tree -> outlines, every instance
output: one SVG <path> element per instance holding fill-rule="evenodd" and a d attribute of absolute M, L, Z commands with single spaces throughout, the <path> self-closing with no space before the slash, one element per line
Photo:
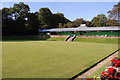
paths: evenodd
<path fill-rule="evenodd" d="M 10 8 L 3 8 L 2 11 L 2 35 L 11 35 L 13 32 L 11 30 L 14 25 L 14 20 L 13 22 L 11 11 L 10 13 Z"/>
<path fill-rule="evenodd" d="M 73 21 L 73 26 L 76 27 L 80 26 L 80 24 L 85 24 L 85 20 L 83 18 L 79 18 Z"/>
<path fill-rule="evenodd" d="M 67 23 L 72 22 L 66 18 L 63 13 L 56 13 L 54 14 L 53 15 L 53 21 L 54 21 L 53 25 L 57 25 L 54 27 L 60 27 L 61 25 L 61 28 L 65 26 L 62 26 Z"/>
<path fill-rule="evenodd" d="M 3 8 L 2 11 L 2 28 L 3 32 L 2 30 L 3 34 L 4 35 L 23 35 L 28 34 L 26 32 L 25 23 L 25 19 L 26 15 L 29 11 L 29 6 L 21 2 L 18 4 L 14 4 L 14 6 L 10 8 Z"/>
<path fill-rule="evenodd" d="M 73 23 L 69 22 L 63 25 L 65 26 L 63 27 L 68 28 L 72 28 L 73 27 Z"/>
<path fill-rule="evenodd" d="M 40 22 L 40 28 L 43 29 L 57 28 L 59 27 L 59 23 L 63 24 L 61 25 L 68 23 L 66 22 L 70 22 L 70 20 L 66 19 L 62 13 L 57 13 L 53 14 L 50 10 L 49 8 L 41 8 L 40 10 L 39 8 L 38 18 Z"/>
<path fill-rule="evenodd" d="M 63 28 L 63 27 L 62 23 L 59 23 L 58 28 Z"/>
<path fill-rule="evenodd" d="M 3 8 L 2 11 L 2 20 L 8 19 L 12 19 L 12 12 L 10 12 L 10 9 L 12 8 Z"/>
<path fill-rule="evenodd" d="M 30 10 L 30 9 L 28 5 L 23 3 L 23 2 L 18 3 L 20 4 L 14 4 L 13 8 L 11 8 L 11 10 L 13 14 L 12 14 L 15 19 L 17 19 L 17 18 L 22 16 L 24 19 L 26 15 Z"/>
<path fill-rule="evenodd" d="M 120 24 L 120 2 L 118 2 L 118 4 L 114 5 L 113 9 L 111 11 L 108 11 L 109 14 L 109 16 L 108 16 L 111 20 L 117 20 L 118 22 Z M 120 26 L 120 25 L 119 26 Z"/>
<path fill-rule="evenodd" d="M 39 24 L 38 15 L 37 17 L 36 13 L 28 13 L 26 16 L 26 21 L 25 26 L 27 33 L 32 35 L 36 35 L 40 32 L 38 31 L 39 29 Z"/>
<path fill-rule="evenodd" d="M 85 21 L 86 26 L 91 27 L 92 26 L 90 21 Z"/>
<path fill-rule="evenodd" d="M 103 14 L 100 14 L 98 15 L 91 20 L 91 25 L 94 27 L 101 27 L 106 26 L 107 17 Z"/>
<path fill-rule="evenodd" d="M 117 20 L 108 19 L 106 23 L 107 26 L 118 26 L 119 24 Z"/>
<path fill-rule="evenodd" d="M 52 27 L 51 21 L 52 17 L 52 11 L 51 13 L 50 9 L 46 8 L 41 8 L 40 10 L 39 8 L 38 18 L 40 22 L 40 27 L 41 29 L 50 28 Z"/>

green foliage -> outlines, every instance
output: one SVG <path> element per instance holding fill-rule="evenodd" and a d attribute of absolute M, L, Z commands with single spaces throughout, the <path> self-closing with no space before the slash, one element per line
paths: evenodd
<path fill-rule="evenodd" d="M 85 21 L 86 26 L 91 27 L 92 26 L 91 21 Z"/>
<path fill-rule="evenodd" d="M 61 28 L 62 26 L 62 25 L 68 22 L 71 22 L 67 19 L 66 19 L 62 13 L 57 13 L 53 14 L 50 10 L 49 8 L 42 8 L 39 10 L 38 17 L 38 18 L 41 23 L 39 24 L 41 24 L 40 27 L 42 29 L 57 28 L 60 27 L 60 22 L 61 24 Z"/>
<path fill-rule="evenodd" d="M 40 28 L 42 29 L 47 28 L 51 28 L 52 27 L 51 18 L 52 20 L 51 16 L 52 18 L 52 11 L 51 13 L 50 9 L 46 8 L 41 8 L 40 10 L 39 8 L 38 18 L 41 23 L 40 24 Z"/>
<path fill-rule="evenodd" d="M 3 19 L 2 25 L 3 35 L 37 35 L 38 33 L 39 28 L 39 24 L 38 17 L 36 13 L 29 13 L 30 8 L 29 7 L 29 6 L 21 2 L 17 4 L 14 4 L 14 6 L 10 8 L 3 8 L 2 11 L 2 21 Z"/>
<path fill-rule="evenodd" d="M 69 28 L 73 27 L 73 23 L 69 22 L 63 25 L 65 26 L 62 27 Z"/>
<path fill-rule="evenodd" d="M 73 25 L 77 27 L 81 25 L 79 24 L 85 24 L 85 20 L 83 18 L 80 18 L 76 19 L 74 22 L 73 20 Z"/>
<path fill-rule="evenodd" d="M 114 5 L 113 9 L 110 11 L 108 11 L 109 15 L 108 17 L 112 20 L 113 20 L 111 24 L 112 26 L 113 25 L 117 26 L 115 25 L 120 26 L 120 2 L 117 3 L 119 4 Z M 113 23 L 114 24 L 112 24 L 112 23 Z"/>
<path fill-rule="evenodd" d="M 10 8 L 3 8 L 2 11 L 2 16 L 3 14 L 2 19 L 3 20 L 2 25 L 3 35 L 26 35 L 27 33 L 25 26 L 25 21 L 26 23 L 25 19 L 26 15 L 29 11 L 29 6 L 21 2 L 18 4 L 14 4 L 14 6 Z"/>
<path fill-rule="evenodd" d="M 52 15 L 54 16 L 53 19 L 55 20 L 53 20 L 56 25 L 56 27 L 59 27 L 59 24 L 61 24 L 61 27 L 65 27 L 63 25 L 67 23 L 71 22 L 71 21 L 64 17 L 63 13 L 56 13 Z"/>
<path fill-rule="evenodd" d="M 91 25 L 95 27 L 99 27 L 106 26 L 107 17 L 103 14 L 100 14 L 98 15 L 91 20 Z"/>
<path fill-rule="evenodd" d="M 38 31 L 39 29 L 39 23 L 38 16 L 34 13 L 27 13 L 26 18 L 27 19 L 25 25 L 26 31 L 27 29 L 28 34 L 36 35 L 40 32 Z"/>
<path fill-rule="evenodd" d="M 2 20 L 8 19 L 12 19 L 10 12 L 10 8 L 3 8 L 2 11 Z M 9 17 L 8 18 L 8 16 L 9 16 Z"/>
<path fill-rule="evenodd" d="M 63 27 L 62 23 L 59 23 L 58 28 L 63 28 Z"/>
<path fill-rule="evenodd" d="M 120 2 L 117 3 L 119 4 L 114 5 L 113 9 L 110 11 L 108 11 L 109 15 L 109 18 L 113 19 L 118 20 L 120 19 Z"/>
<path fill-rule="evenodd" d="M 67 23 L 61 26 L 64 28 L 71 28 L 80 26 L 82 24 L 86 24 L 88 27 L 91 26 L 91 22 L 89 21 L 87 21 L 82 18 L 77 18 L 77 19 L 71 22 L 67 22 Z"/>
<path fill-rule="evenodd" d="M 29 6 L 28 5 L 23 3 L 23 2 L 18 3 L 20 4 L 14 4 L 13 9 L 12 7 L 13 11 L 12 9 L 13 13 L 12 15 L 14 15 L 15 19 L 22 16 L 22 17 L 26 17 L 25 16 L 30 10 Z"/>
<path fill-rule="evenodd" d="M 108 19 L 106 23 L 107 26 L 119 26 L 119 24 L 117 20 L 109 19 Z"/>
<path fill-rule="evenodd" d="M 56 28 L 60 27 L 60 23 L 61 25 L 61 29 L 63 26 L 63 25 L 71 21 L 67 19 L 66 19 L 62 13 L 57 13 L 53 14 L 50 10 L 49 8 L 43 8 L 39 9 L 39 12 L 31 13 L 29 13 L 30 8 L 29 7 L 29 6 L 21 2 L 17 4 L 14 4 L 14 6 L 10 8 L 3 8 L 2 11 L 3 27 L 2 26 L 3 31 L 3 35 L 36 35 L 40 32 L 37 30 L 41 29 L 45 29 Z"/>

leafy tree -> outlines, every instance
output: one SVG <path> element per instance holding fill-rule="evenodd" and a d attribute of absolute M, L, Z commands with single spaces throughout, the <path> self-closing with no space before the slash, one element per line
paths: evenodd
<path fill-rule="evenodd" d="M 15 22 L 11 19 L 6 19 L 2 20 L 2 35 L 10 35 L 14 32 L 12 30 L 13 28 L 14 25 L 15 27 L 14 23 Z"/>
<path fill-rule="evenodd" d="M 99 27 L 106 26 L 107 17 L 103 14 L 100 14 L 98 15 L 91 20 L 91 25 L 95 27 Z"/>
<path fill-rule="evenodd" d="M 57 13 L 53 15 L 57 15 L 55 16 L 58 23 L 66 24 L 68 22 L 72 22 L 66 18 L 63 13 Z"/>
<path fill-rule="evenodd" d="M 73 26 L 76 27 L 80 26 L 80 24 L 85 24 L 85 20 L 83 18 L 79 18 L 73 21 Z"/>
<path fill-rule="evenodd" d="M 65 26 L 63 27 L 68 28 L 72 28 L 73 27 L 73 23 L 69 22 L 63 25 Z"/>
<path fill-rule="evenodd" d="M 114 5 L 113 9 L 111 11 L 108 11 L 109 14 L 109 16 L 108 16 L 111 20 L 117 20 L 118 22 L 120 24 L 120 2 L 118 2 L 118 4 Z M 120 25 L 119 26 L 120 26 Z"/>
<path fill-rule="evenodd" d="M 85 21 L 86 26 L 91 27 L 92 26 L 90 21 Z"/>
<path fill-rule="evenodd" d="M 118 26 L 119 24 L 117 20 L 108 19 L 106 23 L 107 26 Z"/>
<path fill-rule="evenodd" d="M 52 11 L 51 13 L 50 9 L 46 8 L 41 8 L 40 10 L 39 8 L 38 18 L 40 22 L 40 28 L 42 29 L 47 28 L 51 28 L 52 26 L 51 20 L 52 18 Z"/>
<path fill-rule="evenodd" d="M 54 23 L 52 24 L 57 25 L 54 27 L 60 27 L 61 25 L 61 28 L 64 27 L 63 25 L 69 22 L 72 22 L 66 18 L 65 17 L 62 13 L 56 13 L 54 14 L 53 15 L 53 19 Z"/>
<path fill-rule="evenodd" d="M 66 19 L 62 13 L 57 13 L 53 14 L 50 10 L 49 8 L 41 8 L 40 10 L 39 8 L 38 18 L 40 22 L 40 28 L 43 29 L 57 28 L 59 27 L 59 23 L 63 24 L 61 25 L 68 23 L 66 22 L 70 22 L 70 20 Z"/>
<path fill-rule="evenodd" d="M 30 9 L 28 5 L 23 3 L 23 2 L 18 3 L 20 4 L 14 4 L 13 8 L 10 8 L 13 10 L 11 10 L 13 14 L 11 15 L 13 15 L 16 20 L 17 18 L 22 16 L 24 19 L 26 15 L 30 10 Z"/>
<path fill-rule="evenodd" d="M 58 28 L 63 28 L 63 27 L 62 23 L 59 23 Z"/>
<path fill-rule="evenodd" d="M 2 11 L 2 35 L 7 35 L 8 33 L 8 35 L 12 34 L 12 30 L 11 32 L 12 26 L 14 26 L 14 22 L 12 18 L 11 11 L 10 13 L 10 8 L 3 8 Z"/>
<path fill-rule="evenodd" d="M 12 19 L 12 12 L 10 12 L 10 9 L 12 8 L 3 8 L 2 11 L 2 20 L 8 19 Z"/>
<path fill-rule="evenodd" d="M 29 10 L 29 6 L 21 2 L 18 4 L 14 4 L 14 6 L 10 8 L 3 8 L 2 11 L 2 26 L 3 32 L 2 30 L 3 34 L 4 35 L 23 35 L 27 34 L 25 28 L 26 30 L 25 25 L 25 16 L 28 12 Z"/>
<path fill-rule="evenodd" d="M 37 35 L 38 33 L 39 28 L 39 24 L 38 15 L 37 17 L 36 13 L 28 13 L 26 16 L 26 20 L 25 27 L 28 34 Z"/>
<path fill-rule="evenodd" d="M 15 22 L 13 27 L 13 31 L 12 29 L 10 29 L 14 32 L 13 35 L 27 35 L 26 29 L 25 26 L 25 19 L 21 16 L 19 17 L 15 20 Z"/>

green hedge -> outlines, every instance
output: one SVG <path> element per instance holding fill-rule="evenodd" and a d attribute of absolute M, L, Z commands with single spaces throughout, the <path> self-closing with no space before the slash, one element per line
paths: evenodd
<path fill-rule="evenodd" d="M 119 36 L 120 32 L 120 31 L 114 31 L 116 32 L 112 31 L 114 32 L 108 31 L 110 32 L 106 31 L 99 32 L 93 31 L 89 32 L 81 32 L 83 36 L 84 35 L 101 35 L 114 36 Z M 51 33 L 51 35 L 80 35 L 80 32 L 72 33 L 74 32 L 57 32 L 59 33 L 54 34 L 56 33 Z"/>

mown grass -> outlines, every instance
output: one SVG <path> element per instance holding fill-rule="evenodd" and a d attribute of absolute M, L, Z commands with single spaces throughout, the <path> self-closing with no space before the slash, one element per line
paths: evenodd
<path fill-rule="evenodd" d="M 64 41 L 65 39 L 65 37 L 50 37 L 50 38 L 46 40 L 50 41 Z"/>
<path fill-rule="evenodd" d="M 114 44 L 118 44 L 120 40 L 120 39 L 110 38 L 77 38 L 73 41 L 82 42 L 89 42 L 102 43 Z"/>
<path fill-rule="evenodd" d="M 114 44 L 118 44 L 120 41 L 120 39 L 106 38 L 75 38 L 74 42 L 88 42 L 92 43 L 90 42 L 97 43 L 101 43 Z M 65 39 L 65 37 L 52 37 L 47 40 L 54 41 L 64 41 Z"/>
<path fill-rule="evenodd" d="M 2 53 L 3 63 L 3 69 L 2 74 L 3 78 L 70 78 L 87 68 L 100 60 L 104 57 L 108 55 L 118 49 L 118 48 L 117 44 L 107 44 L 101 43 L 77 42 L 72 42 L 54 41 L 23 41 L 25 42 L 19 41 L 12 42 L 3 41 L 2 43 L 2 47 L 3 55 Z"/>
<path fill-rule="evenodd" d="M 1 39 L 4 41 L 45 41 L 43 40 L 50 41 L 64 41 L 66 37 L 44 37 L 42 38 L 38 36 L 5 36 Z M 101 43 L 115 44 L 119 44 L 120 40 L 120 39 L 104 38 L 75 38 L 74 42 L 88 42 Z"/>

